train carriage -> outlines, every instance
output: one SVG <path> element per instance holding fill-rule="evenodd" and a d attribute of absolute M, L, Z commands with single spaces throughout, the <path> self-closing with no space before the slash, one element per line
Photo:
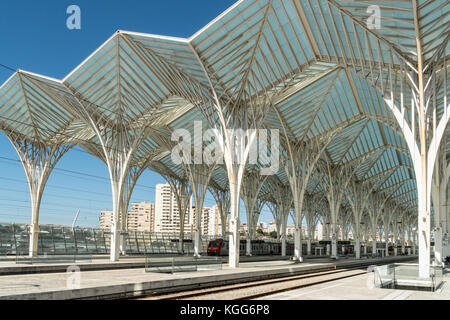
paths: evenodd
<path fill-rule="evenodd" d="M 282 248 L 280 242 L 274 242 L 262 240 L 251 240 L 252 255 L 277 255 L 281 254 Z M 209 242 L 207 250 L 207 254 L 211 256 L 227 256 L 229 253 L 229 240 L 217 239 Z M 247 240 L 240 240 L 240 255 L 245 255 L 247 246 Z M 292 255 L 294 250 L 294 244 L 287 242 L 286 245 L 286 255 Z"/>

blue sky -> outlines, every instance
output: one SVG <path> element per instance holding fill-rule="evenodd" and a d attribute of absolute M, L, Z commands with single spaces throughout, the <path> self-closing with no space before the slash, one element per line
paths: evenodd
<path fill-rule="evenodd" d="M 15 1 L 2 1 L 0 5 L 0 32 L 2 41 L 0 53 L 0 63 L 15 69 L 21 69 L 60 79 L 62 79 L 113 34 L 116 30 L 124 30 L 188 38 L 233 4 L 235 0 L 167 0 L 163 1 L 147 0 L 85 0 L 81 1 L 51 0 L 17 0 Z M 111 209 L 111 190 L 105 164 L 78 148 L 69 151 L 58 164 L 47 184 L 41 206 L 40 223 L 71 225 L 76 212 L 80 208 L 78 226 L 98 226 L 100 209 Z M 5 136 L 0 133 L 0 222 L 30 223 L 30 204 L 27 184 L 23 169 L 14 150 Z M 138 182 L 131 201 L 154 201 L 156 184 L 165 182 L 163 178 L 157 174 L 147 171 Z M 70 5 L 78 5 L 81 10 L 81 30 L 69 30 L 66 25 L 66 20 L 70 15 L 65 12 Z M 13 73 L 9 70 L 0 67 L 0 85 Z M 269 210 L 265 206 L 260 220 L 268 222 L 273 220 Z M 215 204 L 213 197 L 209 193 L 205 200 L 205 206 L 211 206 Z M 241 221 L 245 222 L 245 215 L 242 207 Z"/>

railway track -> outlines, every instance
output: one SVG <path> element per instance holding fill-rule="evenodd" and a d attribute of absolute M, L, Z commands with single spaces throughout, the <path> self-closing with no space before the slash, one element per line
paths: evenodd
<path fill-rule="evenodd" d="M 317 272 L 304 275 L 283 277 L 283 278 L 254 281 L 240 284 L 225 285 L 209 288 L 161 294 L 154 294 L 141 297 L 134 299 L 141 300 L 248 300 L 277 293 L 319 284 L 362 275 L 367 273 L 366 268 L 358 267 L 329 271 Z"/>

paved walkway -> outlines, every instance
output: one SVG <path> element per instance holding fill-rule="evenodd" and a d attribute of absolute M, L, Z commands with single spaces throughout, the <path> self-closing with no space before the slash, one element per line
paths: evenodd
<path fill-rule="evenodd" d="M 373 273 L 366 274 L 347 279 L 338 280 L 331 283 L 326 283 L 289 291 L 264 297 L 258 300 L 450 300 L 450 273 L 445 274 L 445 281 L 444 285 L 435 292 L 416 291 L 406 290 L 389 289 L 373 288 Z"/>
<path fill-rule="evenodd" d="M 233 269 L 224 264 L 222 270 L 218 270 L 195 272 L 186 272 L 173 274 L 153 273 L 146 273 L 144 268 L 95 271 L 83 271 L 76 273 L 70 272 L 35 274 L 6 275 L 0 276 L 0 299 L 59 299 L 94 298 L 98 296 L 116 296 L 123 293 L 131 293 L 135 294 L 151 292 L 151 290 L 160 290 L 165 288 L 202 285 L 210 283 L 219 283 L 244 278 L 264 277 L 274 274 L 286 275 L 309 269 L 339 265 L 358 262 L 351 259 L 343 259 L 336 262 L 329 259 L 316 259 L 299 264 L 284 260 L 248 262 L 242 262 L 239 269 Z"/>

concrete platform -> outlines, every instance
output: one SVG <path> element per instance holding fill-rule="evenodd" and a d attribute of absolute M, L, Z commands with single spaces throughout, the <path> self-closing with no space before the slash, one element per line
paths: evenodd
<path fill-rule="evenodd" d="M 40 263 L 28 264 L 22 263 L 16 264 L 14 257 L 6 260 L 0 260 L 0 276 L 11 275 L 45 273 L 62 273 L 67 271 L 67 268 L 73 265 L 77 265 L 80 269 L 80 271 L 99 271 L 110 270 L 144 268 L 145 266 L 145 256 L 125 256 L 120 258 L 120 261 L 112 263 L 107 256 L 103 255 L 104 256 L 93 256 L 91 261 L 82 261 L 75 263 Z M 254 256 L 248 257 L 244 256 L 239 259 L 243 262 L 270 261 L 276 260 L 278 261 L 289 260 L 289 257 L 273 256 Z M 151 257 L 160 260 L 167 259 L 167 265 L 169 265 L 172 257 L 181 257 L 178 255 L 174 256 L 168 255 L 152 255 Z M 227 258 L 222 256 L 223 263 L 227 263 Z M 323 257 L 320 259 L 328 259 Z"/>
<path fill-rule="evenodd" d="M 411 261 L 414 257 L 392 257 L 381 259 L 373 259 L 361 260 L 345 259 L 334 261 L 327 259 L 317 259 L 299 264 L 288 260 L 282 261 L 278 260 L 258 262 L 242 262 L 239 269 L 232 269 L 225 265 L 222 270 L 180 273 L 174 274 L 146 273 L 144 268 L 94 271 L 82 271 L 75 273 L 52 273 L 9 275 L 0 276 L 0 299 L 62 300 L 67 299 L 106 299 L 132 297 L 155 292 L 168 292 L 183 289 L 189 289 L 235 283 L 252 280 L 257 280 L 324 270 L 339 268 L 360 266 L 361 264 L 370 265 L 381 263 L 387 263 Z"/>
<path fill-rule="evenodd" d="M 264 297 L 256 300 L 450 300 L 450 271 L 444 275 L 444 285 L 435 292 L 415 291 L 409 290 L 389 289 L 375 288 L 373 285 L 373 273 L 369 273 L 347 279 L 338 280 L 331 283 L 326 283 L 289 291 Z"/>

